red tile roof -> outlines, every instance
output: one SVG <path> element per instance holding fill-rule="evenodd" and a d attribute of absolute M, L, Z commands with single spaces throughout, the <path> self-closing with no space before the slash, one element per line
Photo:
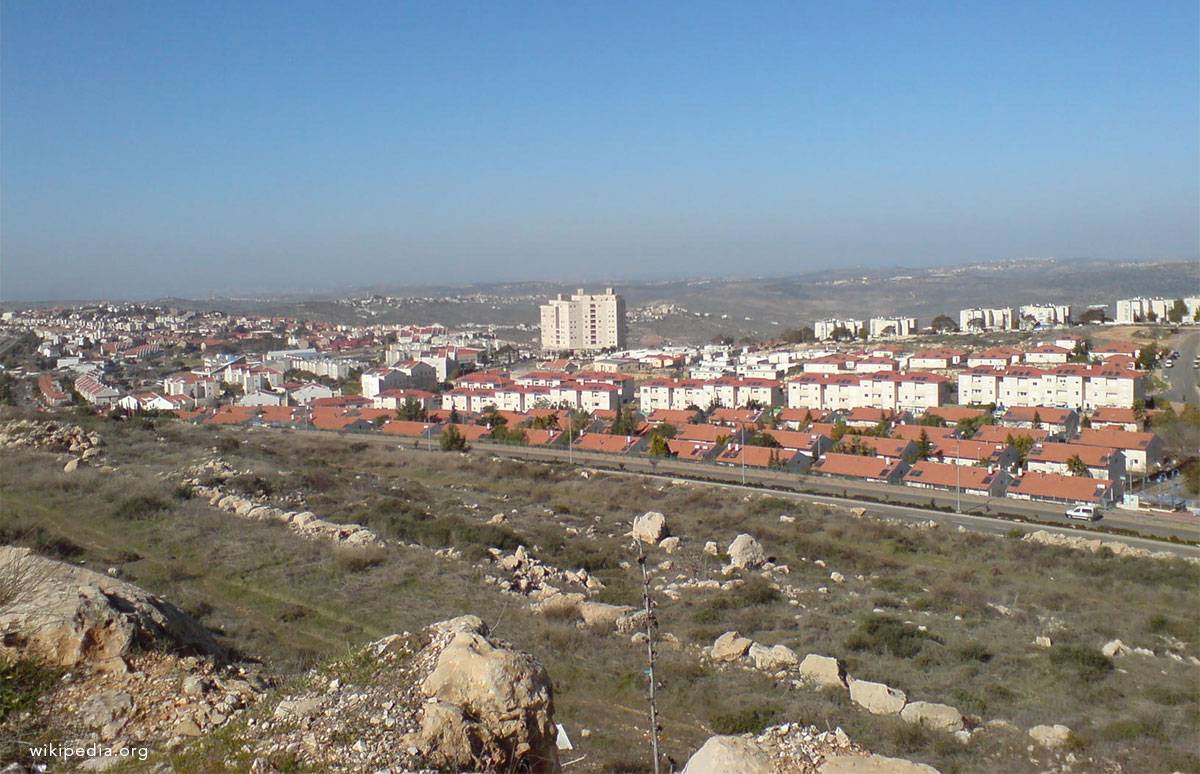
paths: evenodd
<path fill-rule="evenodd" d="M 1107 497 L 1114 482 L 1104 479 L 1095 479 L 1029 471 L 1013 479 L 1008 486 L 1008 494 L 1022 494 L 1034 497 L 1071 501 L 1096 503 Z"/>
<path fill-rule="evenodd" d="M 887 480 L 903 463 L 896 460 L 886 460 L 875 457 L 870 457 L 837 453 L 827 453 L 822 459 L 813 464 L 812 472 L 825 474 L 877 480 Z"/>

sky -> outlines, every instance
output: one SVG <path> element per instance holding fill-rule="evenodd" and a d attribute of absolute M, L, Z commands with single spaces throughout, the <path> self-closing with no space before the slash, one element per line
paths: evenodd
<path fill-rule="evenodd" d="M 1034 256 L 1196 260 L 1200 234 L 1200 13 L 1197 2 L 938 2 L 934 0 L 773 2 L 302 2 L 124 0 L 106 3 L 6 0 L 0 7 L 0 300 L 232 295 L 401 284 L 443 284 L 538 279 L 591 282 L 673 277 L 791 274 L 831 267 L 919 266 Z"/>

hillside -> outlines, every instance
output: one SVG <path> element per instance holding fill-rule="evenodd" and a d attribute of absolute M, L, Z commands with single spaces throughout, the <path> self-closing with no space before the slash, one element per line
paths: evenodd
<path fill-rule="evenodd" d="M 0 441 L 0 538 L 135 583 L 192 615 L 237 662 L 256 665 L 276 702 L 297 695 L 315 666 L 345 662 L 364 645 L 462 615 L 477 615 L 492 633 L 542 663 L 553 682 L 555 714 L 575 746 L 573 772 L 649 771 L 640 582 L 631 525 L 648 510 L 664 514 L 665 528 L 643 542 L 660 631 L 658 671 L 663 750 L 681 765 L 714 733 L 756 732 L 783 723 L 844 734 L 872 752 L 929 763 L 941 771 L 1190 771 L 1199 769 L 1197 566 L 1181 560 L 1132 555 L 1120 546 L 1041 545 L 1016 528 L 1006 539 L 889 523 L 863 513 L 738 489 L 398 447 L 383 440 L 272 430 L 218 431 L 173 420 L 120 420 L 71 416 L 102 452 L 64 472 L 73 455 L 50 434 L 9 434 Z M 901 716 L 862 695 L 874 681 L 905 693 L 904 702 L 953 706 L 961 720 L 943 725 Z M 227 749 L 186 741 L 165 753 L 176 771 L 241 771 Z M 810 654 L 841 661 L 825 688 L 800 663 Z M 1059 724 L 1070 733 L 1035 743 L 1027 731 Z M 318 770 L 300 753 L 276 770 Z"/>

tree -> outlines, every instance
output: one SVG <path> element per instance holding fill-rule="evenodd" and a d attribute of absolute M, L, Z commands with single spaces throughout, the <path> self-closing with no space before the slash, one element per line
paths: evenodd
<path fill-rule="evenodd" d="M 931 323 L 931 327 L 936 331 L 941 332 L 958 331 L 958 325 L 953 319 L 946 315 L 939 315 L 934 317 Z"/>
<path fill-rule="evenodd" d="M 505 423 L 494 427 L 491 431 L 491 439 L 497 442 L 515 444 L 524 444 L 528 443 L 528 438 L 525 429 L 519 426 L 510 428 Z"/>
<path fill-rule="evenodd" d="M 499 414 L 497 407 L 489 404 L 476 420 L 476 425 L 485 425 L 494 429 L 500 427 L 507 425 L 507 418 Z"/>
<path fill-rule="evenodd" d="M 443 431 L 440 437 L 440 448 L 444 451 L 459 451 L 463 452 L 468 451 L 470 447 L 467 443 L 465 438 L 458 429 L 456 424 L 450 423 Z"/>
<path fill-rule="evenodd" d="M 781 470 L 785 468 L 785 465 L 782 460 L 778 449 L 773 449 L 769 455 L 767 468 L 774 470 Z"/>
<path fill-rule="evenodd" d="M 934 449 L 934 444 L 930 439 L 926 430 L 921 429 L 916 445 L 916 455 L 918 460 L 928 460 Z"/>
<path fill-rule="evenodd" d="M 1032 427 L 1035 429 L 1041 429 L 1043 426 L 1039 410 L 1038 412 L 1036 409 L 1032 419 Z"/>
<path fill-rule="evenodd" d="M 734 337 L 727 335 L 718 335 L 713 337 L 710 343 L 718 345 L 729 346 L 734 343 Z"/>
<path fill-rule="evenodd" d="M 1103 323 L 1106 319 L 1104 308 L 1089 308 L 1080 315 L 1078 320 L 1080 324 L 1098 324 Z"/>
<path fill-rule="evenodd" d="M 812 328 L 808 326 L 802 326 L 801 328 L 785 330 L 781 337 L 782 342 L 791 344 L 812 342 L 816 339 Z"/>
<path fill-rule="evenodd" d="M 637 429 L 637 423 L 631 406 L 627 405 L 621 410 L 611 426 L 609 432 L 614 435 L 633 435 Z"/>
<path fill-rule="evenodd" d="M 665 438 L 659 435 L 653 435 L 647 452 L 650 457 L 665 457 L 670 455 L 670 450 Z"/>
<path fill-rule="evenodd" d="M 770 434 L 766 432 L 758 432 L 747 441 L 747 445 L 763 447 L 777 448 L 781 448 L 781 444 Z"/>
<path fill-rule="evenodd" d="M 1186 307 L 1182 298 L 1175 300 L 1171 308 L 1167 314 L 1167 319 L 1173 323 L 1181 323 L 1186 313 Z"/>
<path fill-rule="evenodd" d="M 664 422 L 657 425 L 650 430 L 650 434 L 654 437 L 665 439 L 674 438 L 677 432 L 677 428 L 673 424 Z"/>
<path fill-rule="evenodd" d="M 1090 478 L 1091 474 L 1085 462 L 1081 459 L 1079 455 L 1075 454 L 1070 457 L 1066 462 L 1067 468 L 1070 475 L 1081 477 Z"/>
<path fill-rule="evenodd" d="M 425 422 L 428 418 L 428 412 L 422 403 L 414 399 L 406 399 L 403 405 L 397 409 L 397 418 L 406 421 L 418 421 Z"/>
<path fill-rule="evenodd" d="M 1158 356 L 1158 346 L 1154 343 L 1149 343 L 1140 351 L 1136 360 L 1136 365 L 1138 369 L 1145 370 L 1151 370 L 1157 362 Z"/>
<path fill-rule="evenodd" d="M 839 418 L 835 423 L 831 432 L 831 439 L 836 443 L 840 441 L 848 432 L 848 428 L 843 418 Z"/>
<path fill-rule="evenodd" d="M 918 421 L 918 425 L 929 427 L 946 427 L 947 423 L 943 416 L 926 411 Z"/>
<path fill-rule="evenodd" d="M 1014 436 L 1014 433 L 1009 433 L 1006 438 L 1005 442 L 1016 450 L 1018 457 L 1018 465 L 1024 467 L 1027 461 L 1028 454 L 1034 444 L 1034 440 L 1032 436 L 1023 434 Z"/>

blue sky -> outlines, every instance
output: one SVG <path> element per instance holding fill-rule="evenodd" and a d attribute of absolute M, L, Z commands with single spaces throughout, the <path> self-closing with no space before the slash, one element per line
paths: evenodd
<path fill-rule="evenodd" d="M 2 47 L 0 297 L 6 300 L 257 292 L 403 283 L 454 283 L 545 278 L 568 281 L 723 274 L 780 274 L 837 266 L 920 265 L 1031 256 L 1195 259 L 1200 238 L 1200 16 L 1195 2 L 610 2 L 62 2 L 15 0 L 0 5 Z"/>

